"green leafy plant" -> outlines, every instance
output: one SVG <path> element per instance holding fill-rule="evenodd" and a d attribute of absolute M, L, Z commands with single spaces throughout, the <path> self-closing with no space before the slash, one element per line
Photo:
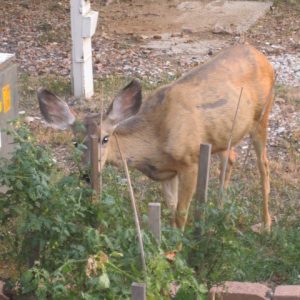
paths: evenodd
<path fill-rule="evenodd" d="M 0 185 L 5 185 L 9 190 L 0 198 L 0 228 L 7 251 L 2 256 L 17 262 L 19 273 L 11 282 L 13 292 L 18 295 L 34 295 L 38 299 L 107 299 L 129 299 L 132 281 L 146 282 L 148 287 L 147 292 L 149 299 L 170 299 L 170 286 L 175 285 L 181 294 L 192 295 L 193 299 L 200 299 L 206 292 L 205 288 L 196 281 L 194 272 L 179 254 L 171 263 L 164 254 L 174 244 L 163 242 L 163 248 L 159 247 L 150 233 L 143 232 L 148 269 L 146 275 L 141 269 L 140 258 L 133 218 L 127 217 L 133 214 L 127 196 L 118 196 L 112 185 L 107 185 L 103 193 L 101 203 L 92 204 L 92 192 L 79 178 L 78 173 L 64 176 L 55 164 L 50 150 L 35 141 L 26 127 L 18 127 L 11 132 L 18 146 L 11 160 L 1 160 Z M 80 154 L 77 149 L 74 157 L 79 159 Z M 113 177 L 112 181 L 120 179 Z"/>
<path fill-rule="evenodd" d="M 1 243 L 6 246 L 0 248 L 0 257 L 16 264 L 18 272 L 10 282 L 12 294 L 23 296 L 34 295 L 36 299 L 130 299 L 130 289 L 132 282 L 146 282 L 148 299 L 206 299 L 207 286 L 227 280 L 254 281 L 267 281 L 274 283 L 299 284 L 300 272 L 299 264 L 300 252 L 299 218 L 294 216 L 295 206 L 289 210 L 287 206 L 279 221 L 274 225 L 271 234 L 253 232 L 250 226 L 260 218 L 253 213 L 252 209 L 256 209 L 256 199 L 244 198 L 241 185 L 228 191 L 224 206 L 221 210 L 215 205 L 217 197 L 212 190 L 209 194 L 209 202 L 203 205 L 201 222 L 188 226 L 184 233 L 168 227 L 162 228 L 162 239 L 160 247 L 148 230 L 143 230 L 143 237 L 147 267 L 147 273 L 142 271 L 136 232 L 126 185 L 121 173 L 116 174 L 109 166 L 103 174 L 104 183 L 101 202 L 92 202 L 92 192 L 88 186 L 79 180 L 80 169 L 66 176 L 55 164 L 51 151 L 34 140 L 27 128 L 16 124 L 16 128 L 11 131 L 17 146 L 11 160 L 0 159 L 0 185 L 5 185 L 9 191 L 0 195 L 0 231 Z M 143 201 L 138 203 L 143 228 L 147 228 L 147 203 Z M 72 157 L 78 161 L 81 155 L 79 146 Z M 200 236 L 195 236 L 195 224 L 200 227 Z M 176 251 L 179 244 L 183 245 L 181 251 Z M 153 195 L 149 195 L 149 200 L 153 202 Z"/>
<path fill-rule="evenodd" d="M 186 233 L 184 249 L 186 257 L 190 257 L 189 263 L 197 272 L 199 282 L 206 282 L 210 285 L 222 282 L 228 280 L 278 283 L 299 284 L 300 280 L 300 266 L 296 263 L 300 258 L 300 236 L 298 231 L 300 226 L 299 218 L 291 218 L 292 214 L 288 215 L 273 226 L 271 233 L 253 231 L 251 227 L 253 216 L 245 209 L 246 203 L 237 201 L 239 195 L 232 190 L 222 209 L 216 207 L 215 201 L 211 201 L 202 207 L 204 218 L 200 223 L 201 233 L 201 238 L 195 238 L 193 230 Z M 211 199 L 216 199 L 215 195 L 211 194 Z"/>

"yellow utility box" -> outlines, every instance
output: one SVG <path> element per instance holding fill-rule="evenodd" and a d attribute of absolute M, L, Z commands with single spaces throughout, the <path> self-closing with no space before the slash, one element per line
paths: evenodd
<path fill-rule="evenodd" d="M 17 66 L 15 62 L 15 54 L 0 53 L 0 157 L 7 157 L 13 148 L 11 137 L 6 135 L 5 130 L 7 127 L 7 122 L 8 122 L 14 119 L 18 116 L 18 104 L 17 81 Z"/>

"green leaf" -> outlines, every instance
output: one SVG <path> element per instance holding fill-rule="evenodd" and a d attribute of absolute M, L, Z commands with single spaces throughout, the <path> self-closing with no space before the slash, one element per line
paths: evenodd
<path fill-rule="evenodd" d="M 114 251 L 109 255 L 112 257 L 124 257 L 124 254 L 120 252 Z"/>
<path fill-rule="evenodd" d="M 26 271 L 26 272 L 22 274 L 22 278 L 21 279 L 23 284 L 27 284 L 31 282 L 34 277 L 32 272 L 33 271 L 30 270 Z"/>
<path fill-rule="evenodd" d="M 103 273 L 99 278 L 98 284 L 99 284 L 100 289 L 108 289 L 110 286 L 110 281 L 108 276 L 107 273 Z"/>
<path fill-rule="evenodd" d="M 23 273 L 21 278 L 22 292 L 25 293 L 25 294 L 35 290 L 37 287 L 38 283 L 34 275 L 32 270 L 29 270 L 24 273 Z"/>

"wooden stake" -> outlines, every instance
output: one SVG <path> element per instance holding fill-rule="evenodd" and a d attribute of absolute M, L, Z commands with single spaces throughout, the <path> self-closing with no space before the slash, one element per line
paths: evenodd
<path fill-rule="evenodd" d="M 143 283 L 137 283 L 133 282 L 131 287 L 132 295 L 132 300 L 146 300 L 146 285 Z"/>
<path fill-rule="evenodd" d="M 201 211 L 201 205 L 206 202 L 207 202 L 207 196 L 209 177 L 210 162 L 211 154 L 211 144 L 201 144 L 200 147 L 199 162 L 198 175 L 196 193 L 195 210 L 194 219 L 196 224 L 200 221 L 202 216 Z M 196 235 L 200 237 L 200 228 L 196 228 Z"/>
<path fill-rule="evenodd" d="M 99 171 L 99 167 L 98 165 L 99 161 L 98 156 L 99 158 L 98 143 L 98 138 L 96 135 L 92 135 L 90 136 L 91 144 L 91 174 L 92 184 L 92 188 L 95 192 L 96 196 L 96 200 L 97 202 L 100 192 Z"/>
<path fill-rule="evenodd" d="M 134 213 L 134 218 L 138 237 L 140 250 L 141 254 L 142 266 L 145 273 L 146 273 L 146 266 L 144 249 L 143 244 L 142 237 L 139 220 L 137 210 L 136 203 L 132 186 L 130 176 L 128 169 L 127 162 L 122 153 L 120 146 L 118 142 L 117 136 L 115 133 L 114 136 L 116 140 L 117 145 L 122 161 L 123 162 L 127 180 L 128 181 L 128 185 L 130 196 L 132 206 Z"/>
<path fill-rule="evenodd" d="M 101 133 L 102 128 L 103 116 L 103 107 L 104 91 L 103 82 L 101 85 L 101 93 L 100 106 L 101 104 L 100 113 L 100 140 L 102 144 L 102 141 L 103 137 Z M 100 194 L 100 199 L 101 201 L 102 187 L 102 172 L 101 170 L 99 176 Z M 100 159 L 99 163 L 101 167 L 102 165 L 102 147 L 100 147 Z"/>
<path fill-rule="evenodd" d="M 160 244 L 161 238 L 161 204 L 159 203 L 149 203 L 148 205 L 148 209 L 149 229 L 152 233 L 156 239 L 159 244 Z"/>

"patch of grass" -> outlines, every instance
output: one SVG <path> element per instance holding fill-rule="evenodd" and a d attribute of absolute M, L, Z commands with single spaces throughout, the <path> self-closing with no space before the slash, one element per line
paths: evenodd
<path fill-rule="evenodd" d="M 89 109 L 96 112 L 100 110 L 100 100 L 103 96 L 104 108 L 104 112 L 108 107 L 113 100 L 122 88 L 124 88 L 130 81 L 134 79 L 134 77 L 118 76 L 108 76 L 104 78 L 98 79 L 94 81 L 95 94 L 92 99 L 88 100 L 81 104 L 81 108 L 80 109 L 84 110 Z M 162 85 L 170 83 L 172 79 L 167 76 L 163 76 L 159 83 L 150 83 L 149 81 L 142 78 L 135 78 L 141 83 L 142 87 L 143 101 L 145 101 L 146 97 L 157 88 Z"/>
<path fill-rule="evenodd" d="M 291 6 L 292 8 L 296 8 L 300 10 L 300 4 L 299 0 L 274 0 L 273 2 L 274 6 L 278 6 L 282 5 L 287 6 Z"/>
<path fill-rule="evenodd" d="M 71 91 L 71 83 L 69 78 L 63 77 L 59 77 L 56 75 L 43 75 L 38 77 L 32 76 L 26 73 L 22 73 L 19 77 L 19 90 L 21 91 L 21 95 L 27 96 L 28 95 L 35 93 L 38 88 L 40 87 L 44 87 L 58 94 L 59 95 L 70 95 Z"/>
<path fill-rule="evenodd" d="M 283 85 L 278 84 L 277 86 L 276 84 L 275 90 L 276 96 L 287 100 L 290 104 L 297 105 L 297 106 L 300 105 L 300 87 L 294 87 Z"/>
<path fill-rule="evenodd" d="M 37 108 L 37 103 L 36 92 L 39 87 L 44 87 L 50 90 L 58 95 L 62 97 L 69 96 L 71 93 L 71 84 L 69 79 L 65 77 L 59 77 L 56 75 L 43 75 L 38 77 L 32 76 L 26 73 L 22 73 L 19 77 L 18 83 L 18 87 L 20 98 L 20 108 L 27 110 L 28 107 L 31 111 L 33 106 Z"/>
<path fill-rule="evenodd" d="M 100 79 L 95 82 L 95 88 L 96 92 L 101 93 L 110 98 L 116 95 L 118 92 L 120 90 L 127 84 L 132 80 L 134 79 L 134 77 L 112 76 L 107 76 L 106 78 Z M 142 86 L 143 92 L 148 93 L 152 91 L 159 86 L 170 82 L 170 78 L 168 81 L 168 79 L 163 77 L 162 81 L 158 84 L 159 83 L 152 84 L 154 83 L 149 83 L 149 81 L 142 78 L 137 78 L 140 82 Z M 102 90 L 103 87 L 103 92 Z"/>
<path fill-rule="evenodd" d="M 39 32 L 37 38 L 40 44 L 43 45 L 54 42 L 60 43 L 65 42 L 70 36 L 70 32 L 69 34 L 68 28 L 54 28 L 50 23 L 45 21 L 41 21 L 36 27 L 36 28 Z"/>
<path fill-rule="evenodd" d="M 288 217 L 291 212 L 286 211 L 285 217 L 282 217 L 278 223 L 274 225 L 271 233 L 256 233 L 251 230 L 251 224 L 253 220 L 254 212 L 253 208 L 247 207 L 240 197 L 233 192 L 226 202 L 223 209 L 217 209 L 214 202 L 210 201 L 203 208 L 204 216 L 201 225 L 202 231 L 200 241 L 193 238 L 187 239 L 184 251 L 189 255 L 191 264 L 196 269 L 200 279 L 212 284 L 229 280 L 263 282 L 267 282 L 271 284 L 299 284 L 300 280 L 300 270 L 299 266 L 296 262 L 300 259 L 300 236 L 298 233 L 300 223 L 298 218 L 291 219 Z M 192 231 L 187 235 L 192 238 Z"/>

